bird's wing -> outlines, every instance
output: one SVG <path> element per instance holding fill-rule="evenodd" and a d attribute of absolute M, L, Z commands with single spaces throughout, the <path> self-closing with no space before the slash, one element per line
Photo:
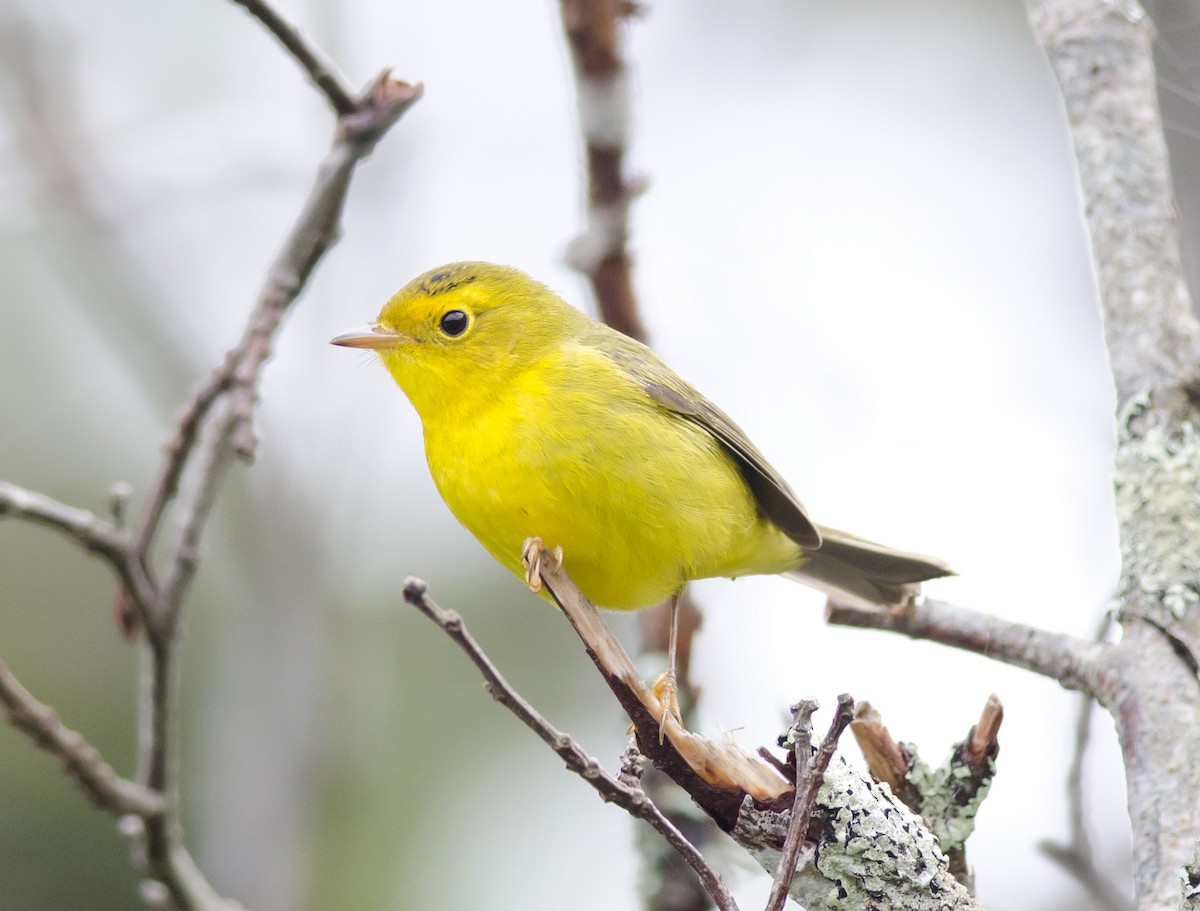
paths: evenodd
<path fill-rule="evenodd" d="M 728 452 L 754 496 L 759 510 L 793 541 L 805 548 L 820 548 L 821 536 L 795 493 L 732 419 L 664 364 L 645 346 L 601 325 L 604 338 L 597 346 L 617 367 L 634 381 L 654 403 L 704 429 Z"/>

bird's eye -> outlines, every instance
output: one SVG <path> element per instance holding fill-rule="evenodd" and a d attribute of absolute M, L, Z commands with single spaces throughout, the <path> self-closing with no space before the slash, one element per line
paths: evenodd
<path fill-rule="evenodd" d="M 442 316 L 439 322 L 440 329 L 446 336 L 455 337 L 462 335 L 467 329 L 469 322 L 469 317 L 464 311 L 455 309 L 447 312 Z"/>

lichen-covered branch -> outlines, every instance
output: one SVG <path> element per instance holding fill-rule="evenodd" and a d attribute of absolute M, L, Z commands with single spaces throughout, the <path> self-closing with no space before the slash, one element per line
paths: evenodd
<path fill-rule="evenodd" d="M 840 757 L 835 757 L 826 773 L 825 782 L 814 804 L 812 863 L 801 867 L 793 878 L 789 894 L 798 904 L 810 910 L 852 911 L 980 911 L 981 906 L 951 874 L 946 857 L 920 818 L 896 799 L 889 790 L 859 774 Z M 788 814 L 754 807 L 748 797 L 731 835 L 768 873 L 776 870 L 789 819 Z"/>

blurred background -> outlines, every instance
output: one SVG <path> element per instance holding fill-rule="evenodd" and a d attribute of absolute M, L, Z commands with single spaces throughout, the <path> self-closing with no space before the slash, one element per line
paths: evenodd
<path fill-rule="evenodd" d="M 265 378 L 258 464 L 234 470 L 206 539 L 185 654 L 184 816 L 196 858 L 219 890 L 253 909 L 635 907 L 638 886 L 633 821 L 600 801 L 483 692 L 475 672 L 447 639 L 399 598 L 406 574 L 423 575 L 439 603 L 457 609 L 515 686 L 611 769 L 625 744 L 625 722 L 564 621 L 494 564 L 442 505 L 426 473 L 417 418 L 373 359 L 326 345 L 330 336 L 371 319 L 388 295 L 420 270 L 472 257 L 519 265 L 589 310 L 586 282 L 565 266 L 562 252 L 583 224 L 582 151 L 557 3 L 297 1 L 277 4 L 359 85 L 388 65 L 427 93 L 363 167 L 352 189 L 342 237 L 289 319 Z M 633 208 L 634 280 L 656 350 L 747 429 L 821 522 L 948 560 L 961 575 L 929 586 L 931 595 L 1076 635 L 1092 636 L 1118 572 L 1111 494 L 1112 395 L 1066 130 L 1054 82 L 1016 0 L 688 2 L 652 3 L 627 31 L 635 98 L 630 165 L 649 187 Z M 116 479 L 144 495 L 183 397 L 233 343 L 328 144 L 332 124 L 322 101 L 258 25 L 228 2 L 0 0 L 0 477 L 100 512 Z M 999 771 L 968 851 L 988 911 L 1092 908 L 1080 887 L 1037 851 L 1038 840 L 1066 835 L 1065 788 L 1077 699 L 1051 683 L 980 658 L 883 634 L 823 627 L 820 596 L 780 578 L 696 584 L 706 614 L 692 670 L 704 693 L 700 729 L 755 747 L 773 742 L 791 701 L 812 695 L 829 707 L 843 690 L 877 705 L 893 733 L 939 763 L 995 691 L 1006 706 Z M 109 573 L 51 532 L 0 522 L 0 655 L 24 683 L 128 773 L 133 759 L 136 651 L 114 632 Z M 0 909 L 133 908 L 136 886 L 123 839 L 20 734 L 0 729 Z M 1187 1 L 1157 6 L 1164 104 L 1188 238 L 1195 237 L 1200 27 Z M 1088 816 L 1102 869 L 1124 888 L 1130 871 L 1123 780 L 1111 724 L 1098 714 L 1086 769 Z M 732 849 L 718 860 L 745 907 L 762 906 L 768 882 Z M 637 640 L 632 619 L 614 617 L 619 634 Z"/>

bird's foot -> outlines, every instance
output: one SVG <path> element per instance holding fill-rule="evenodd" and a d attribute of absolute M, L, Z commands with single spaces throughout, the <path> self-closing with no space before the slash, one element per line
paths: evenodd
<path fill-rule="evenodd" d="M 521 558 L 525 568 L 525 580 L 532 592 L 539 593 L 544 585 L 540 576 L 543 547 L 543 540 L 537 536 L 526 538 L 523 544 Z M 563 550 L 561 545 L 554 548 L 552 552 L 557 566 L 561 566 L 563 561 Z"/>
<path fill-rule="evenodd" d="M 660 704 L 660 714 L 658 718 L 659 726 L 659 742 L 662 743 L 665 737 L 665 724 L 668 719 L 673 719 L 682 730 L 683 722 L 680 705 L 678 699 L 678 682 L 673 667 L 660 675 L 651 686 L 651 691 Z"/>

